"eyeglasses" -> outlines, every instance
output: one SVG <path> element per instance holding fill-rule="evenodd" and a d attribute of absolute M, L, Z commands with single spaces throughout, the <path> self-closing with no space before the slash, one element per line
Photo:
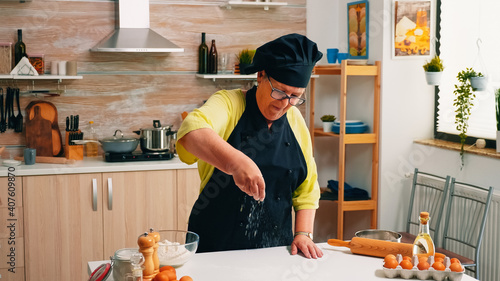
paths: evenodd
<path fill-rule="evenodd" d="M 285 92 L 278 89 L 274 88 L 270 80 L 269 76 L 267 77 L 270 84 L 272 90 L 271 95 L 271 97 L 277 100 L 281 100 L 288 99 L 289 104 L 293 106 L 298 106 L 303 104 L 306 100 L 302 98 L 300 98 L 296 96 L 290 96 L 285 93 Z"/>

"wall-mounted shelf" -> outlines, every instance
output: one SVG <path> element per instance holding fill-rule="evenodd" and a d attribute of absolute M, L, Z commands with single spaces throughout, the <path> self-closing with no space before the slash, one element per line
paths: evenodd
<path fill-rule="evenodd" d="M 246 80 L 254 80 L 257 78 L 257 74 L 256 73 L 254 74 L 247 75 L 233 74 L 196 74 L 196 77 L 206 79 L 212 79 L 215 83 L 216 79 L 227 79 Z"/>
<path fill-rule="evenodd" d="M 28 75 L 19 75 L 3 74 L 5 75 L 0 75 L 0 80 L 55 80 L 76 79 L 81 79 L 84 77 L 82 76 L 77 76 L 57 75 L 53 75 L 47 74 L 34 76 Z"/>
<path fill-rule="evenodd" d="M 231 9 L 232 7 L 241 8 L 262 8 L 265 10 L 269 10 L 270 8 L 274 8 L 288 5 L 288 3 L 286 2 L 259 2 L 239 1 L 228 1 L 228 2 L 222 5 L 222 7 L 224 7 L 227 9 Z"/>
<path fill-rule="evenodd" d="M 216 79 L 227 79 L 246 80 L 253 80 L 257 79 L 257 75 L 256 73 L 254 74 L 247 75 L 235 74 L 196 74 L 196 77 L 206 79 L 212 79 L 215 83 Z M 310 76 L 312 77 L 310 78 L 316 78 L 320 76 L 314 74 Z"/>

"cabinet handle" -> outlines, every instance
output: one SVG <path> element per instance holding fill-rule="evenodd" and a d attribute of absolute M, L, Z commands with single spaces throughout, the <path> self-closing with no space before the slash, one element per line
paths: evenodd
<path fill-rule="evenodd" d="M 112 178 L 108 178 L 108 210 L 112 210 L 112 205 L 113 201 L 112 199 L 113 195 L 112 186 Z"/>
<path fill-rule="evenodd" d="M 97 211 L 97 179 L 93 178 L 95 179 L 92 179 L 92 188 L 93 204 L 93 211 Z"/>

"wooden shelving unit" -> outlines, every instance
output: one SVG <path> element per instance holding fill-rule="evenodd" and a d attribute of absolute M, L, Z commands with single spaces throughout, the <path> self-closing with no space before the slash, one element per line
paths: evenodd
<path fill-rule="evenodd" d="M 341 65 L 319 65 L 314 68 L 314 74 L 320 77 L 324 75 L 339 75 L 341 80 L 339 96 L 340 102 L 339 118 L 340 124 L 340 129 L 339 134 L 323 132 L 323 128 L 314 128 L 315 112 L 315 87 L 316 77 L 311 77 L 309 102 L 310 108 L 309 126 L 313 144 L 315 137 L 331 137 L 338 138 L 338 162 L 338 176 L 339 188 L 337 206 L 338 210 L 337 227 L 337 239 L 343 239 L 344 225 L 344 213 L 348 211 L 359 211 L 364 210 L 371 211 L 371 229 L 377 229 L 378 194 L 379 152 L 380 103 L 381 62 L 377 61 L 374 65 L 349 65 L 347 60 L 343 60 Z M 352 76 L 369 76 L 374 77 L 373 95 L 374 93 L 373 124 L 372 132 L 360 134 L 345 134 L 347 99 L 347 79 Z M 346 145 L 351 144 L 372 144 L 371 185 L 371 199 L 367 200 L 349 201 L 344 200 L 345 167 L 346 153 Z"/>

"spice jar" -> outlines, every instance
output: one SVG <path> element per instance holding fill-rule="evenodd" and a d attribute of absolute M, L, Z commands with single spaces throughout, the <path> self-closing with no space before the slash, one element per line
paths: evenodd
<path fill-rule="evenodd" d="M 28 57 L 31 64 L 36 70 L 40 76 L 41 75 L 44 74 L 44 54 L 28 54 Z"/>

